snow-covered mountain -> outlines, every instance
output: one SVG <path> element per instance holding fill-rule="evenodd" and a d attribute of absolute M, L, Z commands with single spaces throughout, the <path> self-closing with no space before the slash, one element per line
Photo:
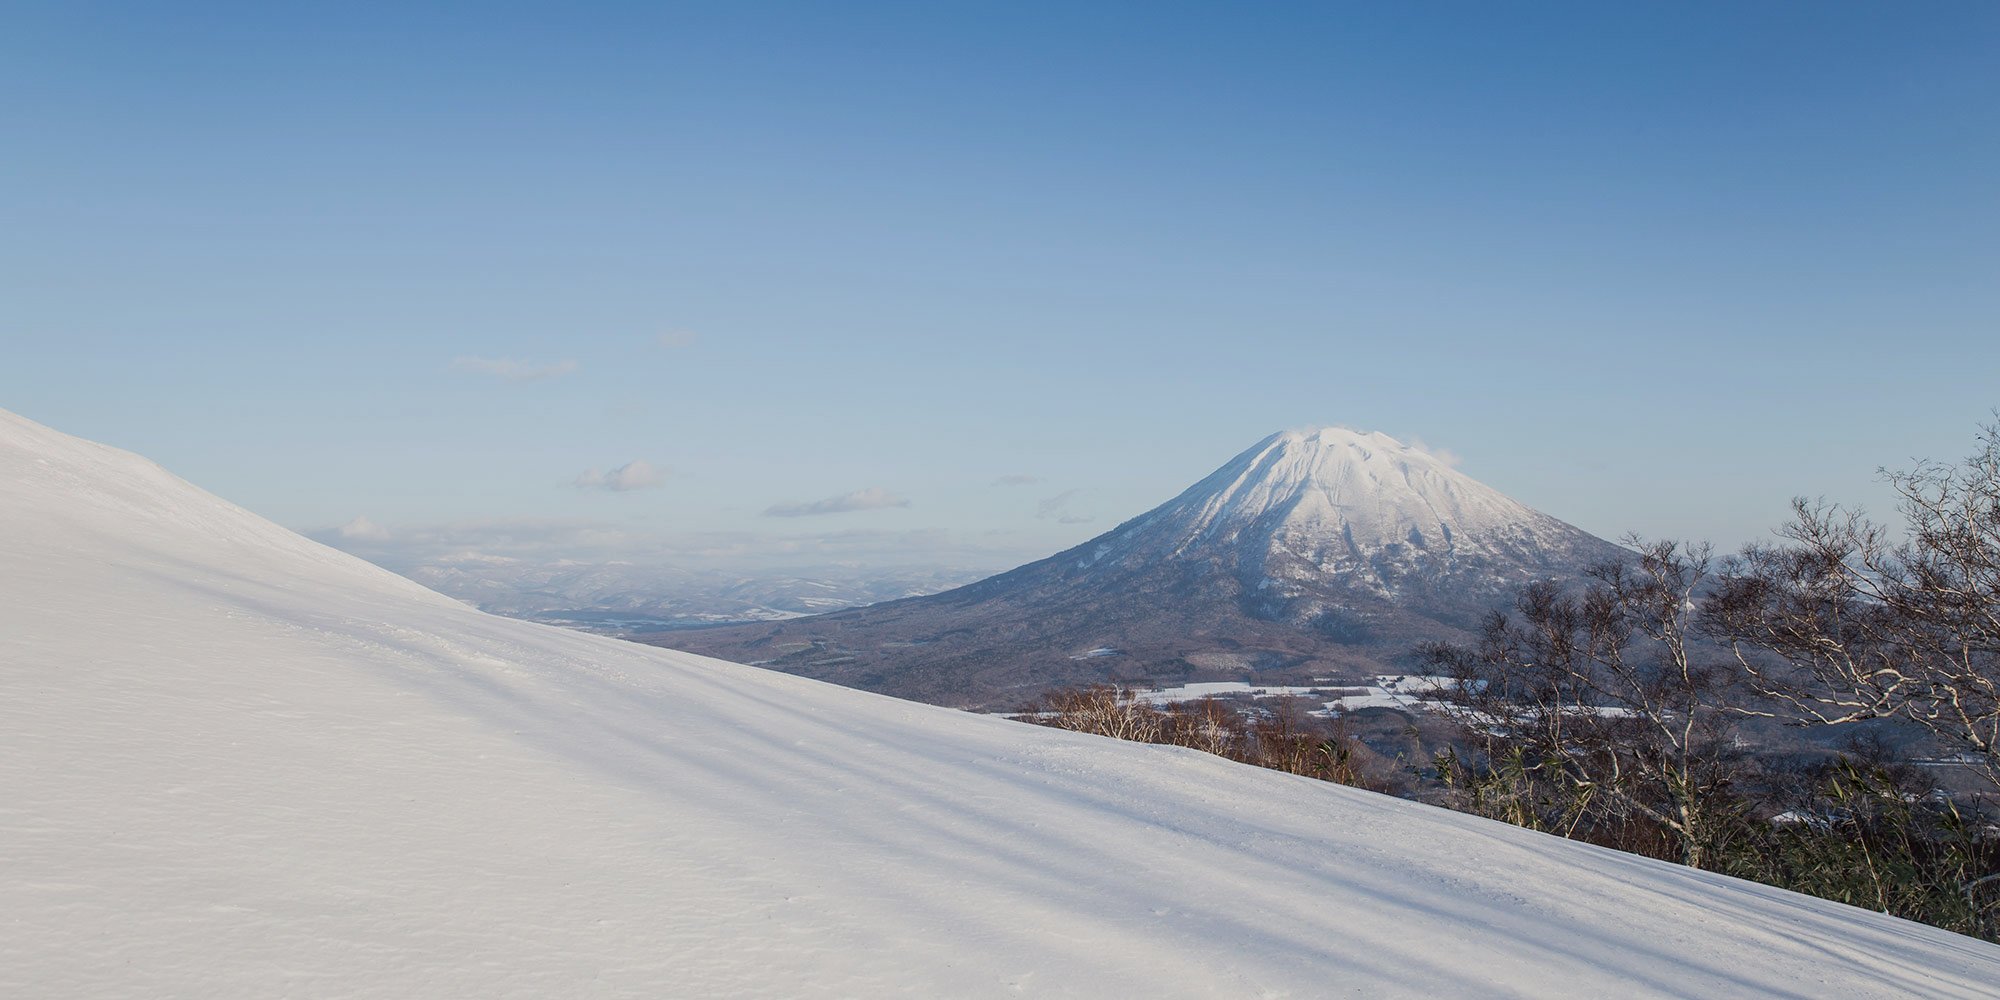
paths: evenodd
<path fill-rule="evenodd" d="M 1086 545 L 1080 569 L 1104 565 L 1144 572 L 1172 562 L 1231 564 L 1238 581 L 1276 614 L 1288 600 L 1336 591 L 1371 594 L 1391 600 L 1501 592 L 1525 582 L 1620 554 L 1614 546 L 1552 517 L 1533 510 L 1468 477 L 1432 455 L 1381 433 L 1329 427 L 1275 434 L 1247 450 L 1170 502 Z"/>
<path fill-rule="evenodd" d="M 907 703 L 765 671 L 480 613 L 373 566 L 278 528 L 137 458 L 0 413 L 0 955 L 0 995 L 12 997 L 272 997 L 1057 996 L 1986 997 L 2000 977 L 2000 947 L 1873 913 L 1177 749 L 1123 743 Z"/>
<path fill-rule="evenodd" d="M 1573 575 L 1590 565 L 1627 556 L 1625 550 L 1493 491 L 1430 454 L 1380 433 L 1322 428 L 1272 434 L 1165 504 L 1078 547 L 954 591 L 775 625 L 745 626 L 658 637 L 660 644 L 776 666 L 802 674 L 941 703 L 1009 708 L 1048 686 L 1108 680 L 1184 683 L 1192 680 L 1357 678 L 1391 668 L 1421 639 L 1458 639 L 1529 580 Z"/>

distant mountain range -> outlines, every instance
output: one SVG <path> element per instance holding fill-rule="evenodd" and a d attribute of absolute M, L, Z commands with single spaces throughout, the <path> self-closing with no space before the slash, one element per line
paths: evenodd
<path fill-rule="evenodd" d="M 848 569 L 837 567 L 791 575 L 734 574 L 641 564 L 503 559 L 481 559 L 474 562 L 438 561 L 390 567 L 426 586 L 492 613 L 549 622 L 610 634 L 678 628 L 709 623 L 780 620 L 941 591 L 982 577 L 978 572 L 940 568 Z"/>
<path fill-rule="evenodd" d="M 934 703 L 1009 709 L 1052 687 L 1099 681 L 1179 683 L 1255 676 L 1261 681 L 1355 678 L 1398 668 L 1421 639 L 1465 639 L 1483 616 L 1532 579 L 1573 575 L 1589 565 L 1627 555 L 1627 550 L 1523 505 L 1461 473 L 1439 458 L 1382 434 L 1325 428 L 1272 434 L 1169 502 L 1073 549 L 951 591 L 777 623 L 732 626 L 640 637 L 645 641 Z"/>

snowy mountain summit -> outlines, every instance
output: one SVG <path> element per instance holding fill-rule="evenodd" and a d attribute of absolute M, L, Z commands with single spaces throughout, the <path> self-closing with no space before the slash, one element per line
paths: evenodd
<path fill-rule="evenodd" d="M 1989 997 L 2000 978 L 2000 947 L 1878 914 L 1176 748 L 1132 744 L 903 702 L 767 671 L 484 614 L 281 529 L 138 458 L 0 413 L 0 927 L 0 996 L 37 998 L 1005 996 L 1316 997 Z"/>
<path fill-rule="evenodd" d="M 1357 553 L 1403 545 L 1449 553 L 1455 532 L 1501 532 L 1542 516 L 1452 470 L 1445 462 L 1381 433 L 1330 427 L 1274 434 L 1218 470 L 1144 521 L 1152 531 L 1171 525 L 1184 546 L 1250 536 L 1269 549 L 1291 551 L 1316 561 L 1339 560 Z"/>
<path fill-rule="evenodd" d="M 658 642 L 908 697 L 964 706 L 1011 708 L 1044 689 L 1098 682 L 1181 684 L 1193 681 L 1244 680 L 1281 684 L 1398 671 L 1414 646 L 1423 640 L 1460 640 L 1531 580 L 1575 576 L 1591 565 L 1630 556 L 1623 548 L 1528 507 L 1469 477 L 1438 457 L 1381 433 L 1321 428 L 1271 434 L 1163 505 L 1075 548 L 956 590 L 770 626 L 747 626 L 660 636 Z"/>
<path fill-rule="evenodd" d="M 1519 503 L 1455 470 L 1440 458 L 1381 433 L 1330 427 L 1272 434 L 1163 506 L 1117 530 L 1099 544 L 1102 557 L 1131 562 L 1217 557 L 1232 562 L 1251 588 L 1296 591 L 1331 585 L 1362 588 L 1392 597 L 1408 585 L 1434 586 L 1449 581 L 1495 586 L 1517 583 L 1590 558 L 1616 557 L 1603 541 Z"/>

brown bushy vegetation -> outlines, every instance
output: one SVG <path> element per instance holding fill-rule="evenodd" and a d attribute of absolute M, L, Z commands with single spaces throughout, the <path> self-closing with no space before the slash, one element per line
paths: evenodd
<path fill-rule="evenodd" d="M 1407 783 L 1395 768 L 1360 742 L 1349 737 L 1341 723 L 1308 715 L 1300 699 L 1278 699 L 1252 713 L 1212 699 L 1151 706 L 1133 692 L 1107 684 L 1053 692 L 1023 715 L 1025 719 L 1049 726 L 1139 742 L 1186 747 L 1247 764 L 1381 792 L 1403 792 Z"/>

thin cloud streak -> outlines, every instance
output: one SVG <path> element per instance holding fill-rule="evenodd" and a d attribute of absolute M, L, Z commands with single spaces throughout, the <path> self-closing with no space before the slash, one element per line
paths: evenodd
<path fill-rule="evenodd" d="M 580 367 L 576 361 L 567 359 L 545 364 L 528 362 L 507 358 L 484 358 L 472 356 L 459 356 L 450 364 L 453 371 L 482 375 L 515 382 L 530 382 L 559 377 L 573 373 Z"/>
<path fill-rule="evenodd" d="M 764 510 L 765 517 L 799 517 L 891 508 L 904 508 L 910 506 L 910 501 L 879 487 L 872 487 L 842 495 L 809 502 L 780 503 Z"/>
<path fill-rule="evenodd" d="M 1078 489 L 1072 489 L 1040 501 L 1035 516 L 1039 520 L 1052 520 L 1059 524 L 1070 525 L 1090 523 L 1094 517 L 1070 513 L 1067 508 L 1071 500 L 1082 491 Z"/>
<path fill-rule="evenodd" d="M 413 567 L 521 563 L 579 566 L 635 564 L 703 569 L 795 572 L 817 566 L 974 566 L 990 570 L 1002 569 L 1046 554 L 1037 543 L 1004 535 L 975 535 L 937 529 L 883 530 L 847 529 L 793 535 L 752 532 L 657 533 L 629 525 L 589 519 L 509 519 L 381 527 L 365 517 L 341 525 L 303 532 L 309 537 L 400 572 Z M 368 530 L 348 530 L 359 523 Z"/>

